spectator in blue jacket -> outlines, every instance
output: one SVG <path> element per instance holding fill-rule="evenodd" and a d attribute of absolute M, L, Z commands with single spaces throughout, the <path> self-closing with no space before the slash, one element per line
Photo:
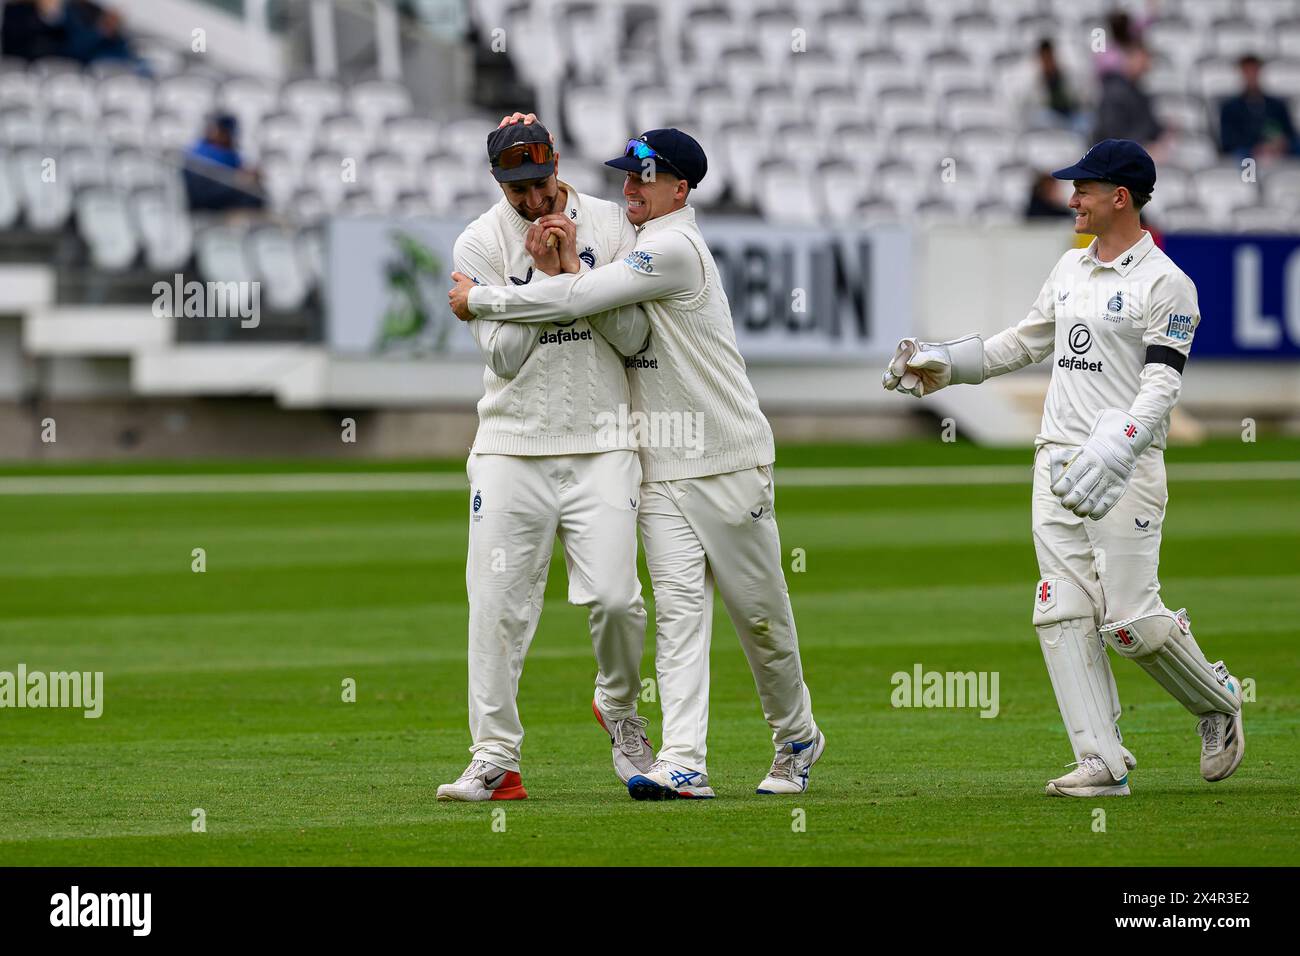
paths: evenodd
<path fill-rule="evenodd" d="M 187 151 L 184 177 L 190 209 L 202 210 L 255 209 L 264 206 L 259 179 L 255 171 L 246 168 L 237 148 L 237 120 L 229 114 L 218 114 L 210 119 L 202 139 Z"/>

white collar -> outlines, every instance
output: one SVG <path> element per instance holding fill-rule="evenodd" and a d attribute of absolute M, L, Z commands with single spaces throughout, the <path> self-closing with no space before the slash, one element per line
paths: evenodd
<path fill-rule="evenodd" d="M 1142 238 L 1112 261 L 1103 263 L 1096 254 L 1100 239 L 1095 238 L 1087 248 L 1086 253 L 1095 265 L 1105 268 L 1111 268 L 1121 276 L 1126 277 L 1145 257 L 1155 247 L 1150 231 L 1143 230 Z"/>
<path fill-rule="evenodd" d="M 522 216 L 503 193 L 501 201 L 502 207 L 502 215 L 509 224 L 519 233 L 526 233 L 528 229 L 533 223 Z M 577 190 L 563 181 L 556 180 L 558 184 L 566 193 L 565 213 L 569 216 L 571 221 L 577 222 L 581 213 Z"/>
<path fill-rule="evenodd" d="M 695 223 L 695 211 L 692 206 L 686 205 L 679 209 L 667 214 L 652 219 L 643 224 L 640 229 L 644 231 L 664 225 L 670 225 L 677 222 Z"/>

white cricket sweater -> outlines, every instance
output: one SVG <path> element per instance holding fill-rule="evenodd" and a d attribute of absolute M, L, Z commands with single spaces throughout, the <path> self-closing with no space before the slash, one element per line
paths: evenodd
<path fill-rule="evenodd" d="M 634 354 L 645 342 L 649 327 L 641 311 L 628 309 L 602 316 L 574 317 L 547 325 L 527 326 L 478 317 L 467 324 L 486 361 L 483 398 L 478 403 L 479 425 L 472 451 L 476 453 L 533 456 L 582 454 L 636 447 L 602 425 L 628 404 L 630 395 L 622 354 Z M 455 243 L 455 268 L 482 285 L 527 287 L 546 277 L 536 270 L 523 242 L 530 224 L 504 198 L 470 224 Z M 617 204 L 581 194 L 561 182 L 567 194 L 564 212 L 575 222 L 577 244 L 584 269 L 620 260 L 634 245 L 635 231 Z"/>
<path fill-rule="evenodd" d="M 635 250 L 618 262 L 575 275 L 556 276 L 521 287 L 475 288 L 468 297 L 471 311 L 518 322 L 552 322 L 640 303 L 650 322 L 650 342 L 644 350 L 626 360 L 633 402 L 626 429 L 638 440 L 644 481 L 665 481 L 708 476 L 771 464 L 775 458 L 772 430 L 761 411 L 737 346 L 730 310 L 717 267 L 696 224 L 694 210 L 688 206 L 646 223 L 638 232 Z"/>
<path fill-rule="evenodd" d="M 1097 259 L 1097 239 L 1086 249 L 1068 249 L 1053 269 L 1026 319 L 984 342 L 985 376 L 1002 374 L 1053 355 L 1055 359 L 1037 443 L 1084 444 L 1098 415 L 1106 408 L 1123 408 L 1153 431 L 1155 448 L 1165 448 L 1171 412 L 1180 395 L 1182 374 L 1200 318 L 1196 290 L 1190 279 L 1155 245 L 1149 232 L 1144 232 L 1141 239 L 1110 263 Z"/>

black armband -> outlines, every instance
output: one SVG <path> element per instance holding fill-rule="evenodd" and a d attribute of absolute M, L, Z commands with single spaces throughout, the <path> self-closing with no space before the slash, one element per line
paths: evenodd
<path fill-rule="evenodd" d="M 1161 364 L 1169 366 L 1181 374 L 1185 366 L 1186 356 L 1172 347 L 1160 345 L 1151 345 L 1146 348 L 1145 359 L 1145 364 Z"/>

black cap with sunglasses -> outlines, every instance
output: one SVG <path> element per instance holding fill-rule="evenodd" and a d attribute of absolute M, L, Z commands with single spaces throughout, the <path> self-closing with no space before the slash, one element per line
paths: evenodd
<path fill-rule="evenodd" d="M 555 154 L 550 133 L 541 123 L 534 122 L 529 124 L 515 123 L 494 129 L 487 138 L 487 150 L 494 177 L 498 182 L 514 182 L 547 178 L 555 172 Z"/>
<path fill-rule="evenodd" d="M 606 166 L 626 171 L 643 172 L 647 169 L 661 167 L 671 174 L 685 180 L 690 188 L 695 188 L 707 172 L 707 160 L 704 150 L 694 138 L 677 128 L 651 130 L 628 142 L 623 156 L 606 162 Z"/>

